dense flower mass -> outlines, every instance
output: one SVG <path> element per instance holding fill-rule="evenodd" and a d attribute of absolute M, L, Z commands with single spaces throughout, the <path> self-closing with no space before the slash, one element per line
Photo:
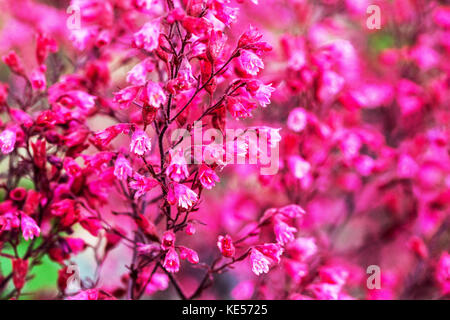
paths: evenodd
<path fill-rule="evenodd" d="M 171 298 L 194 299 L 448 299 L 450 294 L 450 60 L 450 8 L 444 1 L 388 0 L 361 1 L 235 0 L 109 0 L 21 1 L 7 0 L 0 2 L 0 262 L 0 299 L 65 299 L 84 300 Z M 370 14 L 369 4 L 380 10 Z"/>

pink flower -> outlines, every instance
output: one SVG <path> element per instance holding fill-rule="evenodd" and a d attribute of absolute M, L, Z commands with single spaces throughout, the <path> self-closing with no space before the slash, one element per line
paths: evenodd
<path fill-rule="evenodd" d="M 221 31 L 217 30 L 211 30 L 209 37 L 209 39 L 206 53 L 208 57 L 211 61 L 215 61 L 223 55 L 223 51 L 226 45 L 227 36 Z"/>
<path fill-rule="evenodd" d="M 92 236 L 97 237 L 99 233 L 99 232 L 102 228 L 102 225 L 100 220 L 94 217 L 87 217 L 80 221 L 81 226 L 91 234 Z"/>
<path fill-rule="evenodd" d="M 289 259 L 285 259 L 283 264 L 286 271 L 289 276 L 293 279 L 296 284 L 301 283 L 301 280 L 306 276 L 308 272 L 308 268 L 307 264 L 293 260 Z"/>
<path fill-rule="evenodd" d="M 68 297 L 67 300 L 98 300 L 99 296 L 99 293 L 97 289 L 90 289 L 82 291 L 73 296 Z"/>
<path fill-rule="evenodd" d="M 292 241 L 294 241 L 295 238 L 294 233 L 297 232 L 297 228 L 291 227 L 286 223 L 280 220 L 281 219 L 276 219 L 274 227 L 275 236 L 277 240 L 277 241 L 283 245 Z"/>
<path fill-rule="evenodd" d="M 163 266 L 167 271 L 171 273 L 175 273 L 179 271 L 180 265 L 179 257 L 177 253 L 174 248 L 170 248 L 166 254 L 164 259 Z"/>
<path fill-rule="evenodd" d="M 188 187 L 182 184 L 173 183 L 170 188 L 168 193 L 167 198 L 170 204 L 177 204 L 181 208 L 188 210 L 196 203 L 198 199 L 198 195 L 192 190 Z"/>
<path fill-rule="evenodd" d="M 136 192 L 134 198 L 136 199 L 140 197 L 144 194 L 152 189 L 159 184 L 158 183 L 155 179 L 145 177 L 137 173 L 134 173 L 133 179 L 135 180 L 129 182 L 129 187 L 134 190 L 136 190 Z"/>
<path fill-rule="evenodd" d="M 14 148 L 16 141 L 16 131 L 12 129 L 7 129 L 0 133 L 0 147 L 3 154 L 7 154 L 11 153 L 14 149 Z"/>
<path fill-rule="evenodd" d="M 333 266 L 324 266 L 320 268 L 319 273 L 320 279 L 324 282 L 325 282 L 342 286 L 346 283 L 346 281 L 349 275 L 349 272 L 343 267 L 339 266 L 335 266 L 331 265 Z"/>
<path fill-rule="evenodd" d="M 0 105 L 2 105 L 6 103 L 8 96 L 9 89 L 9 85 L 8 84 L 0 83 Z"/>
<path fill-rule="evenodd" d="M 133 85 L 137 86 L 141 86 L 145 84 L 148 73 L 152 72 L 154 70 L 155 66 L 148 57 L 140 63 L 133 67 L 127 74 L 127 79 L 126 77 L 127 82 Z"/>
<path fill-rule="evenodd" d="M 23 287 L 26 281 L 26 277 L 28 272 L 29 266 L 29 260 L 25 260 L 21 259 L 17 258 L 19 259 L 13 259 L 11 260 L 12 264 L 13 276 L 13 282 L 16 289 L 20 291 Z"/>
<path fill-rule="evenodd" d="M 150 80 L 147 84 L 145 89 L 141 98 L 143 100 L 151 106 L 155 108 L 159 108 L 162 105 L 166 103 L 167 99 L 166 95 L 165 95 L 164 91 L 158 83 L 155 83 L 151 81 Z"/>
<path fill-rule="evenodd" d="M 311 167 L 310 164 L 301 157 L 297 155 L 293 155 L 288 158 L 288 165 L 291 171 L 291 172 L 295 178 L 300 179 L 304 178 L 309 172 Z"/>
<path fill-rule="evenodd" d="M 158 41 L 160 30 L 160 26 L 158 21 L 149 22 L 145 23 L 143 27 L 136 33 L 134 35 L 133 39 L 133 43 L 135 47 L 140 49 L 144 49 L 149 52 L 155 50 L 158 46 Z"/>
<path fill-rule="evenodd" d="M 92 141 L 97 147 L 102 148 L 102 149 L 107 147 L 113 139 L 117 137 L 121 132 L 119 130 L 118 131 L 116 126 L 113 126 L 97 132 L 93 135 Z"/>
<path fill-rule="evenodd" d="M 268 258 L 272 260 L 273 262 L 280 263 L 281 259 L 281 255 L 282 255 L 284 250 L 283 249 L 279 243 L 265 243 L 267 244 L 259 245 L 258 245 L 254 247 Z"/>
<path fill-rule="evenodd" d="M 187 167 L 187 163 L 183 153 L 183 149 L 179 148 L 181 149 L 176 149 L 170 150 L 171 160 L 170 164 L 169 165 L 166 169 L 166 174 L 173 180 L 177 182 L 179 182 L 189 176 L 188 168 Z"/>
<path fill-rule="evenodd" d="M 268 273 L 269 271 L 270 261 L 258 250 L 252 247 L 250 255 L 250 259 L 252 266 L 252 270 L 257 276 L 263 273 Z"/>
<path fill-rule="evenodd" d="M 196 229 L 194 225 L 192 223 L 188 223 L 186 227 L 186 230 L 185 231 L 187 235 L 194 235 L 196 233 Z"/>
<path fill-rule="evenodd" d="M 332 101 L 335 97 L 342 89 L 344 85 L 345 81 L 340 75 L 333 71 L 327 70 L 321 74 L 319 90 L 317 92 L 318 98 L 323 102 L 328 102 Z"/>
<path fill-rule="evenodd" d="M 24 69 L 21 61 L 17 55 L 15 51 L 10 51 L 10 52 L 2 57 L 3 62 L 15 73 L 20 74 L 24 74 Z"/>
<path fill-rule="evenodd" d="M 169 229 L 169 231 L 165 231 L 162 237 L 161 247 L 163 250 L 167 250 L 174 247 L 176 238 L 176 237 L 172 230 L 171 232 Z"/>
<path fill-rule="evenodd" d="M 272 84 L 264 85 L 261 81 L 257 80 L 253 80 L 247 84 L 247 89 L 255 100 L 263 107 L 266 107 L 267 104 L 270 104 L 271 93 L 275 91 L 275 88 L 272 87 Z"/>
<path fill-rule="evenodd" d="M 131 152 L 139 156 L 143 156 L 143 155 L 151 150 L 151 141 L 150 139 L 145 132 L 139 129 L 137 129 L 133 134 L 131 140 L 130 148 L 130 152 Z"/>
<path fill-rule="evenodd" d="M 287 218 L 292 218 L 292 219 L 296 218 L 300 218 L 304 216 L 306 213 L 306 211 L 301 207 L 299 205 L 291 204 L 278 209 L 277 212 L 283 215 Z"/>
<path fill-rule="evenodd" d="M 32 239 L 35 237 L 39 237 L 40 233 L 40 229 L 36 223 L 34 219 L 25 214 L 21 214 L 21 224 L 22 234 L 25 240 L 27 241 Z"/>
<path fill-rule="evenodd" d="M 235 254 L 235 247 L 233 243 L 232 239 L 229 235 L 225 235 L 225 236 L 220 235 L 218 238 L 217 245 L 223 256 L 229 258 L 233 257 Z"/>
<path fill-rule="evenodd" d="M 195 264 L 199 263 L 199 258 L 197 253 L 193 250 L 192 249 L 181 246 L 178 247 L 178 248 L 180 252 L 180 257 L 182 260 L 187 259 L 190 263 Z"/>
<path fill-rule="evenodd" d="M 315 283 L 308 286 L 308 290 L 310 290 L 318 300 L 338 300 L 341 289 L 342 288 L 338 285 L 327 283 Z"/>
<path fill-rule="evenodd" d="M 259 57 L 254 53 L 248 50 L 242 50 L 240 57 L 240 61 L 241 65 L 245 72 L 246 72 L 250 75 L 256 76 L 260 70 L 264 68 L 264 64 L 260 57 Z"/>
<path fill-rule="evenodd" d="M 307 115 L 306 111 L 302 108 L 294 108 L 290 113 L 287 122 L 288 127 L 293 131 L 296 132 L 300 132 L 305 129 L 305 128 L 307 124 Z"/>
<path fill-rule="evenodd" d="M 122 109 L 128 108 L 133 101 L 137 96 L 139 92 L 140 88 L 139 86 L 129 86 L 119 91 L 114 93 L 114 101 L 118 103 Z"/>
<path fill-rule="evenodd" d="M 441 291 L 443 295 L 450 293 L 450 254 L 447 252 L 443 252 L 438 262 L 436 269 L 435 277 L 441 288 Z"/>
<path fill-rule="evenodd" d="M 212 189 L 213 186 L 214 188 L 215 183 L 221 181 L 215 172 L 215 171 L 208 166 L 204 164 L 202 164 L 201 168 L 200 166 L 198 177 L 203 187 L 207 189 Z"/>
<path fill-rule="evenodd" d="M 117 158 L 115 162 L 114 170 L 114 174 L 119 180 L 126 181 L 127 178 L 132 176 L 133 171 L 129 162 L 121 153 Z"/>
<path fill-rule="evenodd" d="M 30 79 L 33 89 L 40 91 L 45 91 L 46 87 L 46 82 L 45 73 L 46 69 L 45 65 L 42 65 L 42 66 L 32 71 L 30 78 Z"/>
<path fill-rule="evenodd" d="M 287 249 L 290 256 L 299 261 L 305 261 L 310 257 L 314 255 L 317 251 L 317 246 L 314 238 L 310 237 L 301 237 L 299 238 L 298 238 L 294 241 L 290 243 L 289 242 L 288 249 Z"/>
<path fill-rule="evenodd" d="M 242 281 L 235 287 L 233 289 L 231 293 L 232 298 L 238 300 L 248 300 L 252 298 L 255 288 L 255 284 L 251 281 Z"/>
<path fill-rule="evenodd" d="M 258 31 L 258 29 L 250 25 L 249 29 L 240 36 L 238 43 L 238 47 L 241 48 L 245 48 L 249 46 L 251 46 L 258 43 L 261 39 L 263 35 Z"/>
<path fill-rule="evenodd" d="M 249 105 L 245 106 L 244 104 L 244 100 L 242 99 L 237 98 L 233 97 L 228 97 L 227 100 L 227 107 L 232 116 L 237 119 L 240 118 L 244 118 L 251 117 L 251 111 L 254 107 L 255 106 Z M 250 109 L 248 109 L 248 106 L 250 106 Z"/>
<path fill-rule="evenodd" d="M 215 17 L 222 22 L 227 26 L 229 26 L 237 20 L 237 16 L 239 9 L 235 8 L 225 5 L 225 3 L 229 3 L 227 1 L 217 0 L 213 0 L 211 5 L 212 5 L 214 12 Z"/>
<path fill-rule="evenodd" d="M 428 249 L 425 243 L 420 237 L 414 236 L 408 241 L 408 246 L 410 249 L 412 251 L 419 257 L 422 259 L 426 259 L 428 256 Z"/>
<path fill-rule="evenodd" d="M 164 273 L 155 272 L 151 277 L 151 279 L 146 288 L 146 292 L 148 295 L 152 295 L 154 293 L 158 291 L 163 291 L 167 289 L 169 285 L 169 277 Z"/>

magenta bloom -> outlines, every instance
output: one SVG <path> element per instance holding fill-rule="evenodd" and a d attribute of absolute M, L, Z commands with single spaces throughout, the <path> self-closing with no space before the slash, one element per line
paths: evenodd
<path fill-rule="evenodd" d="M 179 246 L 178 248 L 180 252 L 180 257 L 182 260 L 187 259 L 190 263 L 195 264 L 199 263 L 199 258 L 197 252 L 189 248 L 183 247 L 184 246 Z"/>
<path fill-rule="evenodd" d="M 129 162 L 122 154 L 120 154 L 115 161 L 114 174 L 119 180 L 123 180 L 124 182 L 128 177 L 132 177 L 133 171 Z"/>
<path fill-rule="evenodd" d="M 34 219 L 25 214 L 21 214 L 21 224 L 22 234 L 24 238 L 26 241 L 31 240 L 35 237 L 39 237 L 40 233 L 40 229 L 38 225 L 36 223 Z"/>
<path fill-rule="evenodd" d="M 251 75 L 256 76 L 260 70 L 264 68 L 264 64 L 261 58 L 251 51 L 247 50 L 242 50 L 240 58 L 241 65 L 245 72 L 246 72 Z"/>
<path fill-rule="evenodd" d="M 133 134 L 131 140 L 130 148 L 130 152 L 131 152 L 138 156 L 143 156 L 143 155 L 151 150 L 151 141 L 150 139 L 145 132 L 139 129 L 137 129 Z"/>
<path fill-rule="evenodd" d="M 290 129 L 295 132 L 300 132 L 305 129 L 308 119 L 306 111 L 302 108 L 294 108 L 290 113 L 288 119 L 287 124 Z"/>
<path fill-rule="evenodd" d="M 143 176 L 137 173 L 134 173 L 133 180 L 129 182 L 129 187 L 137 192 L 135 194 L 135 199 L 139 198 L 140 197 L 144 194 L 152 189 L 158 185 L 158 182 L 154 179 Z"/>
<path fill-rule="evenodd" d="M 166 254 L 164 259 L 163 266 L 167 271 L 171 273 L 175 273 L 179 271 L 180 265 L 179 257 L 177 253 L 174 248 L 170 248 Z"/>
<path fill-rule="evenodd" d="M 204 164 L 200 167 L 198 177 L 203 187 L 207 189 L 213 189 L 211 188 L 215 186 L 215 183 L 220 181 L 219 177 L 218 176 L 213 169 Z"/>
<path fill-rule="evenodd" d="M 166 174 L 173 180 L 177 182 L 179 182 L 184 179 L 186 179 L 189 175 L 186 159 L 185 158 L 182 149 L 176 149 L 170 151 L 171 157 L 171 161 L 169 165 L 166 170 Z"/>
<path fill-rule="evenodd" d="M 188 210 L 196 203 L 198 199 L 198 195 L 192 190 L 188 187 L 182 184 L 173 183 L 169 191 L 167 198 L 170 204 L 178 204 L 178 207 Z"/>
<path fill-rule="evenodd" d="M 443 252 L 438 262 L 438 264 L 436 268 L 436 279 L 440 286 L 442 294 L 445 295 L 449 293 L 450 291 L 450 254 L 447 252 Z"/>
<path fill-rule="evenodd" d="M 139 86 L 129 86 L 119 91 L 114 93 L 114 101 L 118 103 L 122 109 L 128 108 L 137 96 L 139 92 L 140 88 Z"/>
<path fill-rule="evenodd" d="M 161 248 L 164 250 L 167 250 L 174 247 L 176 238 L 174 233 L 172 232 L 174 231 L 165 231 L 163 235 L 161 244 Z"/>
<path fill-rule="evenodd" d="M 270 262 L 264 254 L 263 254 L 258 250 L 254 248 L 251 251 L 250 255 L 250 259 L 252 266 L 252 270 L 257 276 L 263 273 L 268 273 L 269 271 Z"/>
<path fill-rule="evenodd" d="M 160 27 L 159 22 L 155 21 L 153 22 L 147 22 L 139 31 L 134 34 L 133 43 L 136 47 L 140 49 L 144 49 L 149 52 L 150 52 L 156 49 L 158 45 L 159 31 Z"/>
<path fill-rule="evenodd" d="M 146 86 L 144 91 L 143 94 L 142 100 L 143 100 L 149 105 L 155 108 L 159 108 L 161 105 L 165 104 L 167 99 L 166 95 L 160 85 L 151 81 L 149 81 Z"/>
<path fill-rule="evenodd" d="M 295 238 L 294 233 L 296 233 L 297 229 L 293 227 L 290 226 L 284 222 L 279 219 L 275 219 L 277 220 L 274 223 L 274 231 L 276 238 L 277 242 L 278 242 L 283 245 L 288 243 L 294 240 Z"/>
<path fill-rule="evenodd" d="M 235 254 L 235 247 L 233 243 L 232 238 L 228 235 L 224 235 L 226 236 L 219 235 L 221 236 L 218 236 L 217 246 L 224 257 L 230 258 L 234 256 Z"/>
<path fill-rule="evenodd" d="M 3 154 L 7 154 L 11 153 L 14 149 L 14 148 L 16 141 L 16 131 L 12 129 L 7 129 L 0 133 L 0 147 Z"/>

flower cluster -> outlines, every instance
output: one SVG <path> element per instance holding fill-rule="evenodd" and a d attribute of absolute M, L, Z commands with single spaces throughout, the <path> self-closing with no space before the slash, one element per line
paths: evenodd
<path fill-rule="evenodd" d="M 379 30 L 367 28 L 367 1 L 189 0 L 73 0 L 66 2 L 75 11 L 70 17 L 59 1 L 27 1 L 23 3 L 7 0 L 0 7 L 7 21 L 0 31 L 2 66 L 0 78 L 0 298 L 19 299 L 25 291 L 34 298 L 81 299 L 85 300 L 158 298 L 315 299 L 446 299 L 450 293 L 450 154 L 449 97 L 450 9 L 439 1 L 375 0 L 382 13 Z M 57 270 L 57 282 L 30 293 L 26 287 L 41 274 L 37 267 Z M 260 170 L 269 155 L 278 171 L 265 176 Z M 230 129 L 241 133 L 231 140 L 219 139 Z M 370 266 L 382 271 L 368 279 Z"/>

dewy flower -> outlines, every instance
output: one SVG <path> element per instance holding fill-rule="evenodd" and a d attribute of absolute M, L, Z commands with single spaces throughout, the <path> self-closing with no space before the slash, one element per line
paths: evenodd
<path fill-rule="evenodd" d="M 179 257 L 175 249 L 174 248 L 170 248 L 166 254 L 164 259 L 163 266 L 167 271 L 171 273 L 175 273 L 179 271 L 180 265 Z"/>
<path fill-rule="evenodd" d="M 225 236 L 220 235 L 217 242 L 217 246 L 224 257 L 230 258 L 234 256 L 235 254 L 235 247 L 233 243 L 232 239 L 229 235 L 225 235 Z"/>
<path fill-rule="evenodd" d="M 140 49 L 144 49 L 149 52 L 155 50 L 158 46 L 158 41 L 160 30 L 160 25 L 158 21 L 149 22 L 145 23 L 143 27 L 136 33 L 134 34 L 133 43 L 135 47 Z"/>
<path fill-rule="evenodd" d="M 21 227 L 23 236 L 26 241 L 31 240 L 35 237 L 39 237 L 40 233 L 40 229 L 36 223 L 34 219 L 23 213 L 21 216 Z"/>
<path fill-rule="evenodd" d="M 169 165 L 166 169 L 166 174 L 173 180 L 177 182 L 179 182 L 189 176 L 188 168 L 187 167 L 187 163 L 183 153 L 183 148 L 178 148 L 180 149 L 176 149 L 170 150 L 171 160 L 171 161 Z"/>
<path fill-rule="evenodd" d="M 172 204 L 177 204 L 179 208 L 189 209 L 196 203 L 198 199 L 198 195 L 192 190 L 188 187 L 182 184 L 172 183 L 167 196 L 167 200 Z"/>
<path fill-rule="evenodd" d="M 142 156 L 151 150 L 151 141 L 150 139 L 145 132 L 139 129 L 137 129 L 133 134 L 131 140 L 130 148 L 130 152 L 134 153 L 135 155 Z"/>
<path fill-rule="evenodd" d="M 3 154 L 7 154 L 11 153 L 14 149 L 14 148 L 16 141 L 16 131 L 12 129 L 7 129 L 0 133 L 0 147 Z"/>
<path fill-rule="evenodd" d="M 245 72 L 246 72 L 251 75 L 256 76 L 260 70 L 264 68 L 264 64 L 261 58 L 251 51 L 247 50 L 242 50 L 240 57 L 240 59 L 241 65 Z"/>
<path fill-rule="evenodd" d="M 121 153 L 117 158 L 115 162 L 114 171 L 114 175 L 120 180 L 125 181 L 128 177 L 132 176 L 133 171 L 129 162 Z"/>
<path fill-rule="evenodd" d="M 269 271 L 270 261 L 266 258 L 264 254 L 263 254 L 258 250 L 252 247 L 250 255 L 250 259 L 252 266 L 252 270 L 257 276 L 263 273 L 268 273 Z"/>
<path fill-rule="evenodd" d="M 213 169 L 212 169 L 208 166 L 204 164 L 203 163 L 199 170 L 198 177 L 200 182 L 204 188 L 209 189 L 213 189 L 211 188 L 215 186 L 215 183 L 220 181 L 219 177 L 218 176 Z"/>
<path fill-rule="evenodd" d="M 277 218 L 274 224 L 274 231 L 276 238 L 277 242 L 278 242 L 283 245 L 288 243 L 294 240 L 295 238 L 294 233 L 296 233 L 297 229 L 293 227 L 290 226 L 284 222 Z"/>

